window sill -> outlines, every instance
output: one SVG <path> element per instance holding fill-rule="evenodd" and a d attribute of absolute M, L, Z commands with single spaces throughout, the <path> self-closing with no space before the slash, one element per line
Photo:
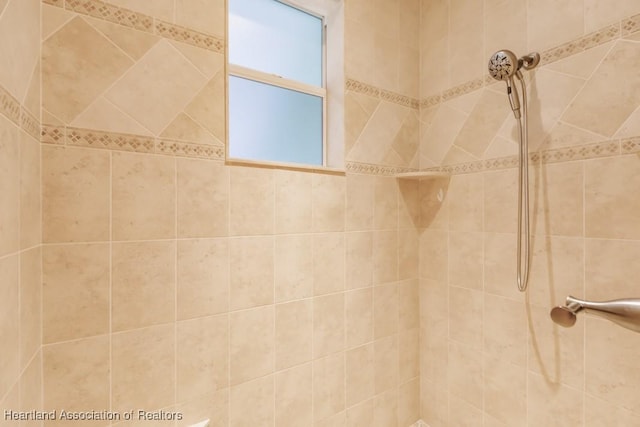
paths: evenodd
<path fill-rule="evenodd" d="M 308 165 L 292 163 L 280 162 L 259 161 L 240 159 L 228 158 L 225 163 L 227 166 L 236 166 L 253 167 L 271 169 L 279 169 L 293 171 L 339 175 L 346 175 L 346 171 L 343 169 L 314 165 Z"/>

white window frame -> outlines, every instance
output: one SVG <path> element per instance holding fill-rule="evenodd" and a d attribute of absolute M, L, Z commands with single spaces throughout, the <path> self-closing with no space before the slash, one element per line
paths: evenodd
<path fill-rule="evenodd" d="M 238 77 L 281 88 L 293 90 L 302 93 L 322 98 L 322 165 L 302 163 L 274 161 L 258 159 L 249 159 L 229 157 L 231 141 L 229 137 L 229 111 L 227 102 L 227 138 L 226 161 L 231 162 L 282 165 L 292 167 L 327 168 L 327 69 L 327 26 L 325 17 L 291 2 L 279 0 L 272 0 L 313 16 L 321 20 L 322 32 L 322 53 L 321 76 L 322 87 L 320 87 L 295 80 L 228 62 L 229 54 L 226 55 L 228 64 L 227 73 L 228 77 Z M 227 99 L 229 99 L 229 87 L 227 83 Z"/>

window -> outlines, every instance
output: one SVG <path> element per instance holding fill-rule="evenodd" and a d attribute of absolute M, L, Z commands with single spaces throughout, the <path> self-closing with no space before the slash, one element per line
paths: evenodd
<path fill-rule="evenodd" d="M 322 18 L 277 0 L 229 0 L 229 157 L 235 159 L 319 165 L 326 165 L 325 135 L 326 97 L 324 67 L 324 50 L 325 26 Z"/>

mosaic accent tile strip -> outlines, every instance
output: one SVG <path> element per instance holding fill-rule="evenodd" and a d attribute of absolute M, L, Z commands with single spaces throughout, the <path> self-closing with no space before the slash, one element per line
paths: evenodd
<path fill-rule="evenodd" d="M 154 153 L 155 140 L 151 137 L 103 132 L 92 130 L 73 128 L 67 128 L 66 133 L 66 144 L 68 145 L 106 149 L 140 152 L 150 153 Z"/>
<path fill-rule="evenodd" d="M 345 166 L 346 171 L 354 173 L 390 176 L 400 173 L 415 172 L 419 170 L 411 168 L 388 166 L 369 164 L 356 162 L 347 162 Z"/>
<path fill-rule="evenodd" d="M 383 100 L 414 109 L 418 109 L 420 106 L 419 100 L 407 96 L 383 89 L 353 79 L 347 78 L 345 85 L 346 90 L 355 92 L 382 99 Z"/>
<path fill-rule="evenodd" d="M 20 126 L 20 121 L 21 107 L 19 101 L 14 98 L 7 90 L 0 86 L 0 114 L 4 115 L 16 125 Z"/>
<path fill-rule="evenodd" d="M 225 160 L 225 151 L 223 146 L 201 144 L 153 138 L 145 136 L 98 131 L 98 130 L 85 129 L 51 125 L 44 124 L 41 131 L 41 142 L 47 144 L 64 145 L 121 151 L 136 152 L 154 154 L 160 154 L 172 156 L 201 158 L 217 160 Z"/>
<path fill-rule="evenodd" d="M 212 145 L 207 145 L 165 140 L 158 140 L 156 146 L 156 153 L 166 154 L 183 157 L 193 157 L 200 158 L 225 160 L 224 148 Z"/>
<path fill-rule="evenodd" d="M 29 112 L 23 108 L 21 110 L 21 128 L 30 135 L 37 140 L 39 140 L 41 135 L 40 126 L 40 121 L 36 118 Z"/>
<path fill-rule="evenodd" d="M 621 142 L 621 150 L 622 154 L 640 153 L 640 137 L 635 137 L 633 138 L 623 139 Z"/>
<path fill-rule="evenodd" d="M 429 427 L 424 421 L 420 420 L 409 427 Z"/>
<path fill-rule="evenodd" d="M 218 53 L 224 53 L 225 46 L 224 41 L 216 37 L 163 21 L 156 21 L 155 26 L 155 33 L 160 36 L 188 44 L 205 49 L 214 51 Z"/>
<path fill-rule="evenodd" d="M 153 17 L 123 8 L 98 0 L 66 0 L 65 8 L 75 12 L 136 29 L 147 32 L 153 32 Z"/>
<path fill-rule="evenodd" d="M 41 135 L 40 139 L 42 143 L 54 144 L 61 145 L 65 145 L 65 128 L 61 126 L 56 126 L 43 124 L 41 128 Z"/>
<path fill-rule="evenodd" d="M 621 21 L 622 33 L 623 37 L 634 33 L 640 31 L 640 14 L 628 18 Z"/>
<path fill-rule="evenodd" d="M 541 56 L 540 67 L 582 52 L 589 49 L 633 33 L 640 31 L 640 15 L 635 15 L 622 20 L 615 24 L 609 25 L 577 39 L 539 53 Z M 491 76 L 486 75 L 482 78 L 479 78 L 448 89 L 439 94 L 432 95 L 418 102 L 422 108 L 436 105 L 440 103 L 472 92 L 495 82 Z"/>
<path fill-rule="evenodd" d="M 544 163 L 553 163 L 578 160 L 590 159 L 594 158 L 614 156 L 620 154 L 620 143 L 619 139 L 614 141 L 605 141 L 597 143 L 574 147 L 569 147 L 544 151 L 540 153 L 540 160 Z"/>
<path fill-rule="evenodd" d="M 154 33 L 162 37 L 182 42 L 220 53 L 224 53 L 225 43 L 223 39 L 184 27 L 155 19 L 151 16 L 140 13 L 99 0 L 42 0 L 48 4 L 65 8 L 74 12 L 150 33 Z"/>

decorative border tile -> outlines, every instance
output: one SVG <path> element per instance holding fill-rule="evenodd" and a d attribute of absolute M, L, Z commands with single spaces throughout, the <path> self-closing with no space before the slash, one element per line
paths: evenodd
<path fill-rule="evenodd" d="M 218 53 L 224 53 L 225 46 L 224 41 L 214 36 L 188 29 L 188 28 L 162 21 L 155 21 L 155 33 L 160 36 L 188 44 L 205 49 L 214 51 Z"/>
<path fill-rule="evenodd" d="M 37 140 L 39 140 L 41 135 L 40 124 L 39 120 L 36 118 L 28 111 L 24 107 L 21 110 L 21 128 L 27 133 L 33 137 Z"/>
<path fill-rule="evenodd" d="M 409 427 L 429 427 L 424 421 L 420 420 Z"/>
<path fill-rule="evenodd" d="M 81 14 L 88 15 L 100 19 L 143 31 L 152 33 L 154 30 L 153 26 L 154 18 L 150 16 L 107 3 L 99 0 L 66 0 L 65 8 Z"/>
<path fill-rule="evenodd" d="M 621 140 L 621 150 L 622 154 L 640 153 L 640 137 L 635 137 L 633 138 L 629 138 Z"/>
<path fill-rule="evenodd" d="M 640 14 L 638 14 L 624 19 L 614 24 L 605 27 L 574 40 L 546 50 L 540 53 L 541 56 L 540 67 L 582 52 L 589 49 L 633 33 L 640 31 Z M 432 95 L 424 99 L 420 100 L 419 105 L 423 107 L 435 106 L 442 102 L 464 95 L 496 82 L 491 76 L 487 74 L 482 78 L 475 79 L 454 87 L 447 89 L 440 93 Z"/>
<path fill-rule="evenodd" d="M 225 43 L 223 39 L 184 27 L 156 19 L 151 16 L 124 8 L 99 0 L 42 0 L 44 3 L 59 7 L 63 7 L 74 12 L 150 33 L 154 33 L 162 37 L 182 42 L 219 53 L 224 53 Z"/>
<path fill-rule="evenodd" d="M 419 100 L 411 97 L 394 92 L 379 88 L 378 87 L 361 82 L 354 79 L 347 78 L 345 84 L 346 90 L 367 95 L 400 105 L 414 109 L 419 109 L 420 105 Z"/>
<path fill-rule="evenodd" d="M 169 155 L 170 156 L 201 158 L 217 160 L 225 160 L 225 149 L 221 146 L 184 142 L 130 134 L 125 134 L 95 130 L 51 125 L 44 124 L 41 130 L 41 142 L 49 144 L 75 146 L 99 149 Z"/>
<path fill-rule="evenodd" d="M 345 166 L 346 171 L 355 173 L 364 174 L 391 176 L 400 173 L 415 172 L 419 170 L 412 168 L 379 165 L 355 162 L 347 162 Z"/>
<path fill-rule="evenodd" d="M 4 115 L 15 124 L 19 126 L 20 122 L 21 107 L 19 101 L 14 98 L 4 87 L 0 86 L 0 114 Z"/>

